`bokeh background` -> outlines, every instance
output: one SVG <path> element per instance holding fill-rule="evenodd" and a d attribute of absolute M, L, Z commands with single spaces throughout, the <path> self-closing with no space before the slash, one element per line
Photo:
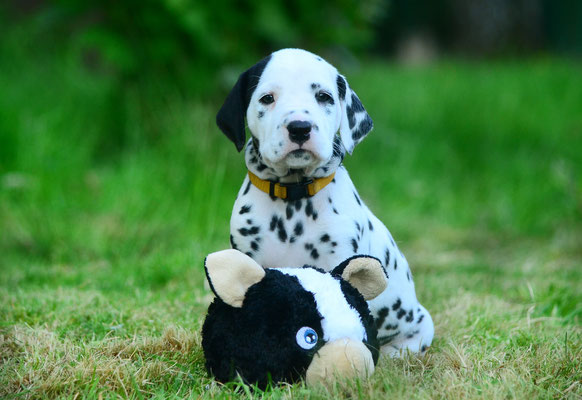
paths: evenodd
<path fill-rule="evenodd" d="M 105 393 L 137 395 L 155 391 L 192 394 L 207 382 L 196 334 L 208 303 L 201 263 L 207 253 L 228 247 L 228 225 L 232 204 L 245 173 L 243 158 L 213 124 L 215 113 L 240 73 L 270 52 L 285 47 L 302 47 L 324 56 L 346 76 L 375 121 L 375 129 L 345 162 L 361 194 L 375 214 L 386 223 L 412 265 L 419 297 L 436 321 L 435 358 L 398 375 L 381 375 L 374 390 L 387 390 L 385 382 L 400 382 L 404 398 L 411 382 L 434 398 L 459 390 L 459 396 L 503 397 L 523 393 L 545 397 L 580 394 L 580 324 L 582 313 L 582 2 L 575 0 L 362 0 L 317 1 L 73 0 L 5 0 L 0 3 L 0 320 L 1 394 L 23 393 L 35 397 Z M 123 358 L 106 346 L 162 335 L 160 345 Z M 454 358 L 466 354 L 488 360 L 490 370 L 446 375 L 467 361 Z M 431 385 L 419 378 L 421 369 L 444 374 Z M 505 377 L 494 375 L 502 367 L 494 360 L 504 360 Z M 164 366 L 179 363 L 188 374 Z M 509 392 L 496 391 L 501 380 Z M 94 365 L 109 365 L 95 374 Z"/>

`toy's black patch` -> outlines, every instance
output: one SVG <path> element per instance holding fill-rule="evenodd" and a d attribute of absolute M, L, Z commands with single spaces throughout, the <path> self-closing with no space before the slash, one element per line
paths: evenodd
<path fill-rule="evenodd" d="M 359 315 L 366 332 L 367 340 L 364 340 L 364 343 L 371 352 L 374 364 L 378 362 L 380 346 L 377 339 L 377 330 L 374 319 L 369 310 L 367 303 L 359 291 L 349 284 L 346 280 L 340 279 L 340 286 L 348 303 L 357 311 Z"/>
<path fill-rule="evenodd" d="M 273 269 L 267 269 L 264 279 L 249 288 L 241 308 L 231 307 L 217 297 L 211 305 L 202 329 L 202 344 L 206 359 L 206 368 L 220 381 L 224 382 L 234 379 L 239 373 L 247 383 L 255 383 L 264 388 L 269 382 L 294 381 L 304 376 L 314 354 L 320 348 L 322 343 L 310 350 L 304 350 L 296 344 L 296 333 L 302 327 L 307 326 L 313 328 L 317 333 L 319 338 L 323 338 L 320 316 L 313 295 L 302 287 L 296 277 L 289 276 Z"/>

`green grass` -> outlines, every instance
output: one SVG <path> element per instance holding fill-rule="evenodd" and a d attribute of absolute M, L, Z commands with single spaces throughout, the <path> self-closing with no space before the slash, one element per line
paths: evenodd
<path fill-rule="evenodd" d="M 0 396 L 9 398 L 94 397 L 281 397 L 322 398 L 331 394 L 299 384 L 255 392 L 239 383 L 220 386 L 205 374 L 199 332 L 210 297 L 204 286 L 203 259 L 207 253 L 228 247 L 228 222 L 232 204 L 245 171 L 241 157 L 218 131 L 213 122 L 220 98 L 196 98 L 170 84 L 155 82 L 122 85 L 115 76 L 81 69 L 71 53 L 15 42 L 18 34 L 1 39 L 0 95 Z M 426 358 L 384 359 L 368 382 L 347 382 L 330 389 L 334 396 L 350 398 L 581 398 L 582 394 L 582 81 L 579 65 L 562 60 L 539 58 L 530 60 L 477 63 L 450 61 L 411 69 L 375 60 L 354 71 L 345 71 L 375 121 L 375 130 L 345 162 L 364 200 L 387 225 L 411 263 L 419 298 L 432 313 L 436 328 L 435 342 Z"/>

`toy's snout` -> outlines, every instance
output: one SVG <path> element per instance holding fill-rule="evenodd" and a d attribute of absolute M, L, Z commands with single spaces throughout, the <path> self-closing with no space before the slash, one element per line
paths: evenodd
<path fill-rule="evenodd" d="M 332 382 L 334 378 L 341 377 L 346 378 L 359 377 L 364 379 L 371 375 L 374 371 L 374 365 L 372 354 L 363 342 L 350 339 L 339 339 L 326 344 L 315 354 L 311 363 L 306 373 L 306 380 L 309 385 L 320 383 L 325 385 Z"/>

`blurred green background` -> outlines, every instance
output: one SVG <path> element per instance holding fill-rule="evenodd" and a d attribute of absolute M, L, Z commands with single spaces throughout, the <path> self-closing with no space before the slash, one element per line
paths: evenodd
<path fill-rule="evenodd" d="M 449 300 L 471 293 L 477 313 L 495 297 L 517 307 L 517 314 L 549 319 L 539 345 L 550 350 L 562 326 L 579 328 L 582 312 L 582 2 L 574 0 L 449 0 L 231 1 L 147 0 L 143 1 L 11 0 L 0 2 L 0 331 L 7 337 L 20 327 L 47 329 L 78 345 L 103 338 L 159 335 L 168 324 L 198 328 L 207 305 L 201 263 L 206 253 L 228 247 L 230 208 L 245 173 L 243 159 L 213 123 L 215 114 L 238 74 L 272 51 L 285 47 L 301 47 L 323 55 L 344 73 L 375 121 L 375 129 L 345 162 L 361 194 L 376 215 L 384 221 L 411 262 L 419 298 L 432 313 L 437 325 L 436 354 L 445 347 L 444 331 L 460 342 L 464 339 L 445 324 Z M 0 394 L 30 390 L 38 396 L 83 392 L 81 384 L 46 381 L 38 364 L 28 364 L 27 353 L 0 346 L 0 357 L 7 362 L 0 370 Z M 478 326 L 468 322 L 472 335 L 485 335 L 496 344 L 510 341 L 511 332 L 494 330 L 498 323 L 516 318 L 494 315 Z M 183 361 L 198 379 L 204 375 L 199 351 Z M 552 382 L 563 391 L 572 383 L 565 372 Z M 171 387 L 183 377 L 169 374 L 158 388 Z M 576 329 L 572 346 L 581 348 L 580 331 Z M 18 378 L 36 370 L 41 377 Z"/>

